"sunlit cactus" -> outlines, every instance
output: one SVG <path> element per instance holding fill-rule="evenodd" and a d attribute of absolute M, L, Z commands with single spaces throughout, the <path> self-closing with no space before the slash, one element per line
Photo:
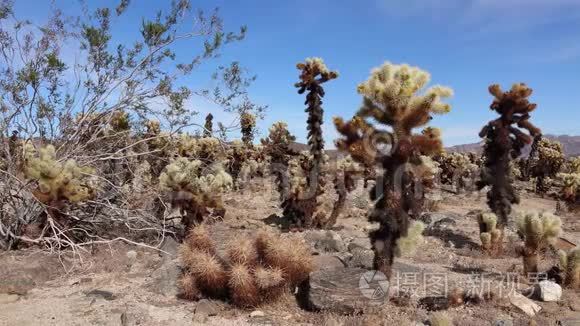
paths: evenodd
<path fill-rule="evenodd" d="M 181 297 L 185 299 L 196 300 L 205 297 L 220 299 L 228 299 L 236 306 L 243 308 L 249 308 L 275 301 L 286 291 L 292 290 L 301 283 L 307 280 L 310 273 L 313 269 L 313 264 L 309 247 L 295 237 L 283 237 L 262 231 L 253 239 L 245 237 L 231 241 L 227 246 L 224 258 L 220 256 L 204 225 L 191 230 L 179 251 L 184 272 L 179 282 Z"/>
<path fill-rule="evenodd" d="M 561 169 L 565 161 L 564 151 L 561 143 L 544 138 L 542 138 L 537 143 L 537 159 L 532 160 L 529 164 L 531 165 L 530 168 L 531 176 L 536 178 L 537 181 L 536 186 L 536 191 L 541 194 L 547 193 L 548 187 L 545 180 L 548 178 L 555 177 Z"/>
<path fill-rule="evenodd" d="M 484 138 L 486 142 L 484 149 L 485 165 L 481 172 L 481 179 L 478 183 L 479 190 L 487 186 L 491 187 L 487 195 L 488 205 L 493 213 L 497 215 L 497 230 L 500 236 L 492 246 L 495 255 L 500 255 L 503 250 L 503 234 L 511 212 L 513 204 L 519 203 L 519 199 L 513 186 L 513 179 L 510 173 L 510 162 L 521 155 L 522 148 L 527 144 L 531 143 L 533 138 L 541 134 L 540 130 L 529 121 L 530 113 L 536 108 L 536 104 L 530 103 L 528 99 L 533 90 L 522 83 L 517 83 L 512 86 L 511 90 L 506 92 L 502 91 L 499 85 L 493 85 L 489 87 L 489 92 L 495 97 L 490 108 L 498 113 L 501 117 L 488 123 L 480 133 L 480 137 Z M 527 130 L 529 134 L 525 133 L 521 129 Z"/>
<path fill-rule="evenodd" d="M 407 235 L 398 239 L 397 242 L 397 249 L 396 254 L 398 257 L 413 254 L 416 250 L 419 245 L 423 242 L 423 238 L 422 234 L 425 229 L 425 225 L 418 221 L 413 221 L 408 229 Z"/>
<path fill-rule="evenodd" d="M 454 325 L 453 321 L 446 312 L 435 312 L 430 318 L 428 323 L 432 326 L 452 326 Z"/>
<path fill-rule="evenodd" d="M 557 178 L 561 185 L 560 197 L 567 205 L 569 211 L 574 212 L 580 209 L 580 157 L 576 157 L 571 159 L 566 165 L 566 173 L 561 173 L 557 174 Z"/>
<path fill-rule="evenodd" d="M 55 146 L 49 145 L 41 148 L 37 151 L 31 143 L 25 143 L 23 150 L 24 154 L 24 173 L 27 179 L 35 181 L 35 187 L 32 192 L 35 197 L 42 203 L 48 207 L 37 222 L 43 227 L 49 217 L 62 227 L 68 226 L 69 222 L 66 218 L 66 211 L 67 203 L 77 203 L 85 201 L 91 198 L 94 193 L 94 187 L 89 181 L 89 175 L 94 172 L 91 168 L 84 166 L 79 166 L 75 160 L 69 160 L 62 162 L 57 160 Z"/>
<path fill-rule="evenodd" d="M 184 133 L 177 138 L 177 153 L 180 157 L 195 158 L 197 157 L 200 150 L 200 145 L 197 139 L 188 134 Z"/>
<path fill-rule="evenodd" d="M 390 278 L 399 239 L 407 236 L 410 224 L 409 212 L 417 211 L 418 202 L 413 191 L 401 191 L 409 188 L 415 179 L 408 165 L 418 165 L 423 164 L 419 156 L 440 153 L 443 149 L 438 129 L 430 128 L 419 134 L 413 133 L 413 129 L 424 126 L 432 119 L 432 114 L 442 114 L 450 111 L 450 105 L 440 100 L 452 95 L 452 89 L 441 86 L 434 86 L 424 90 L 430 79 L 430 74 L 418 68 L 405 65 L 395 65 L 387 62 L 380 67 L 373 69 L 368 80 L 358 86 L 358 91 L 363 97 L 363 106 L 352 119 L 346 122 L 339 118 L 335 118 L 335 124 L 339 132 L 343 137 L 336 142 L 337 148 L 347 152 L 357 161 L 367 166 L 381 164 L 384 169 L 384 174 L 379 185 L 375 185 L 371 191 L 371 199 L 376 201 L 375 208 L 369 216 L 369 221 L 381 223 L 379 229 L 371 232 L 370 236 L 375 255 L 374 268 L 382 272 Z M 391 127 L 392 132 L 374 126 L 370 120 L 377 121 L 379 125 Z"/>
<path fill-rule="evenodd" d="M 527 275 L 538 273 L 538 263 L 540 251 L 550 244 L 554 243 L 561 232 L 561 227 L 562 223 L 559 217 L 547 212 L 540 213 L 532 212 L 519 214 L 517 222 L 519 233 L 523 236 L 525 242 L 523 247 L 519 249 L 519 253 L 523 257 L 524 273 Z"/>
<path fill-rule="evenodd" d="M 559 251 L 560 261 L 560 267 L 563 271 L 564 277 L 564 285 L 569 288 L 573 289 L 580 290 L 580 249 L 574 249 L 567 253 L 563 251 Z"/>
<path fill-rule="evenodd" d="M 159 181 L 160 188 L 169 195 L 172 206 L 179 209 L 182 215 L 182 221 L 186 231 L 201 223 L 209 213 L 209 208 L 213 209 L 215 215 L 223 218 L 225 213 L 225 209 L 222 202 L 221 193 L 229 189 L 233 186 L 233 181 L 230 175 L 226 173 L 221 165 L 215 165 L 208 168 L 204 168 L 204 164 L 198 160 L 189 161 L 187 158 L 178 158 L 168 165 L 160 176 Z"/>
<path fill-rule="evenodd" d="M 242 141 L 248 146 L 252 146 L 253 142 L 256 124 L 256 116 L 249 112 L 245 112 L 240 115 L 240 121 L 242 137 Z"/>

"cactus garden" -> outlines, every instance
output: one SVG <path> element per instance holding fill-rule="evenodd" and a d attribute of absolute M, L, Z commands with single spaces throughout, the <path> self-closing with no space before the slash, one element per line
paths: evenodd
<path fill-rule="evenodd" d="M 142 3 L 136 0 L 35 2 L 0 0 L 0 321 L 0 325 L 345 325 L 580 325 L 580 138 L 578 101 L 570 90 L 579 77 L 570 73 L 579 64 L 577 51 L 568 47 L 555 54 L 527 42 L 537 27 L 552 28 L 554 37 L 580 30 L 570 13 L 580 8 L 576 3 L 531 3 L 524 8 L 508 1 L 499 6 L 473 2 L 468 10 L 455 1 L 419 6 L 412 3 L 351 4 L 343 3 L 198 3 L 182 0 Z"/>

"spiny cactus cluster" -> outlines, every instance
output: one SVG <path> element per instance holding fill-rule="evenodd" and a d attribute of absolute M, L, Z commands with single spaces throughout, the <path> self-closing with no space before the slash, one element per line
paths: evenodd
<path fill-rule="evenodd" d="M 560 267 L 563 271 L 564 277 L 564 285 L 572 289 L 580 290 L 580 249 L 574 249 L 567 253 L 563 251 L 559 251 L 560 261 Z"/>
<path fill-rule="evenodd" d="M 487 195 L 488 205 L 493 213 L 497 215 L 497 230 L 500 236 L 492 240 L 498 242 L 491 245 L 497 255 L 501 254 L 503 247 L 503 232 L 511 212 L 511 205 L 520 202 L 513 186 L 513 180 L 510 174 L 510 162 L 521 155 L 522 147 L 532 142 L 532 138 L 540 135 L 541 131 L 529 121 L 530 113 L 536 108 L 536 104 L 529 103 L 528 97 L 532 94 L 532 89 L 521 83 L 513 85 L 510 91 L 503 92 L 498 84 L 489 87 L 489 92 L 495 97 L 490 108 L 500 114 L 499 118 L 488 123 L 480 133 L 480 137 L 484 138 L 486 142 L 484 149 L 485 165 L 481 172 L 481 179 L 478 183 L 479 190 L 487 186 L 491 187 Z M 519 129 L 527 130 L 529 135 Z"/>
<path fill-rule="evenodd" d="M 89 199 L 93 196 L 94 190 L 94 186 L 89 181 L 89 175 L 94 172 L 91 168 L 84 166 L 79 166 L 75 160 L 68 160 L 64 163 L 57 160 L 55 146 L 49 145 L 41 148 L 37 151 L 31 143 L 24 144 L 24 170 L 26 178 L 36 182 L 36 186 L 32 193 L 40 202 L 47 206 L 47 208 L 36 222 L 42 230 L 49 217 L 62 227 L 67 227 L 70 221 L 66 220 L 66 211 L 67 203 L 78 203 Z"/>
<path fill-rule="evenodd" d="M 501 236 L 500 232 L 497 228 L 497 216 L 493 213 L 482 213 L 478 215 L 478 219 L 480 232 L 480 239 L 482 243 L 482 248 L 484 252 L 491 253 L 495 252 L 497 249 L 493 247 L 499 245 L 498 240 Z"/>
<path fill-rule="evenodd" d="M 284 238 L 262 231 L 253 239 L 247 238 L 237 239 L 229 244 L 224 258 L 221 257 L 203 225 L 190 231 L 186 239 L 180 248 L 180 258 L 185 271 L 179 281 L 181 296 L 186 299 L 195 300 L 205 297 L 216 298 L 229 301 L 236 306 L 244 308 L 255 307 L 263 303 L 270 303 L 276 300 L 283 293 L 307 280 L 309 275 L 313 268 L 312 258 L 308 247 L 296 238 L 290 237 Z"/>
<path fill-rule="evenodd" d="M 387 62 L 380 67 L 372 70 L 370 78 L 358 86 L 358 91 L 363 97 L 363 106 L 352 119 L 346 122 L 339 118 L 335 118 L 335 124 L 339 132 L 343 137 L 336 142 L 337 148 L 347 152 L 357 161 L 368 166 L 380 163 L 385 171 L 380 185 L 375 185 L 371 191 L 371 199 L 376 201 L 375 208 L 369 216 L 369 221 L 381 223 L 379 229 L 371 232 L 370 236 L 375 255 L 374 268 L 382 272 L 390 278 L 395 254 L 398 250 L 398 240 L 409 235 L 409 213 L 417 210 L 414 191 L 408 191 L 415 178 L 405 167 L 409 164 L 416 165 L 423 164 L 419 155 L 432 155 L 443 151 L 439 132 L 433 128 L 427 129 L 421 134 L 413 134 L 413 129 L 426 125 L 432 118 L 432 114 L 442 114 L 450 111 L 450 106 L 440 100 L 452 95 L 452 90 L 446 87 L 434 86 L 419 94 L 431 78 L 426 71 L 406 65 L 395 65 Z M 377 128 L 367 119 L 373 119 L 381 125 L 392 127 L 392 132 Z"/>
<path fill-rule="evenodd" d="M 550 213 L 544 212 L 540 213 L 534 212 L 520 213 L 517 222 L 519 232 L 524 237 L 524 246 L 519 249 L 519 254 L 523 257 L 524 271 L 526 275 L 534 274 L 538 273 L 538 263 L 540 251 L 550 244 L 554 243 L 561 232 L 561 227 L 562 223 L 560 218 Z"/>
<path fill-rule="evenodd" d="M 79 202 L 91 198 L 91 187 L 86 183 L 88 175 L 92 173 L 92 169 L 88 167 L 80 166 L 73 160 L 68 160 L 64 162 L 57 161 L 55 147 L 51 145 L 40 148 L 37 153 L 32 144 L 26 143 L 25 173 L 26 177 L 37 182 L 38 187 L 34 194 L 39 200 L 45 204 L 49 204 L 60 201 Z"/>
<path fill-rule="evenodd" d="M 545 193 L 549 190 L 545 180 L 555 177 L 562 167 L 565 161 L 564 151 L 561 143 L 544 138 L 542 138 L 537 143 L 537 158 L 531 158 L 530 167 L 531 176 L 536 178 L 536 191 L 541 194 Z"/>
<path fill-rule="evenodd" d="M 224 217 L 225 211 L 220 194 L 224 191 L 230 189 L 233 185 L 233 181 L 230 175 L 226 173 L 221 165 L 217 164 L 206 168 L 202 161 L 196 160 L 191 161 L 186 158 L 178 158 L 166 167 L 164 171 L 159 178 L 159 183 L 160 189 L 169 195 L 172 206 L 178 208 L 182 215 L 182 222 L 187 231 L 203 221 L 205 217 L 209 214 L 209 208 L 213 209 L 214 214 L 220 217 Z"/>
<path fill-rule="evenodd" d="M 480 167 L 473 163 L 469 154 L 454 152 L 449 153 L 445 152 L 434 157 L 439 164 L 441 171 L 440 179 L 442 184 L 454 185 L 459 189 L 465 189 L 473 180 Z"/>
<path fill-rule="evenodd" d="M 288 131 L 286 122 L 275 122 L 269 129 L 269 134 L 267 138 L 260 140 L 264 148 L 264 152 L 270 159 L 270 173 L 275 177 L 275 181 L 281 201 L 284 202 L 288 196 L 289 192 L 289 178 L 288 176 L 289 162 L 293 156 L 297 155 L 297 152 L 292 149 L 291 144 L 297 139 Z"/>
<path fill-rule="evenodd" d="M 567 164 L 567 168 L 566 166 L 567 173 L 561 173 L 557 174 L 557 178 L 560 182 L 562 184 L 562 188 L 560 192 L 560 198 L 565 201 L 567 205 L 569 210 L 574 212 L 580 208 L 580 157 L 576 157 L 571 159 Z"/>

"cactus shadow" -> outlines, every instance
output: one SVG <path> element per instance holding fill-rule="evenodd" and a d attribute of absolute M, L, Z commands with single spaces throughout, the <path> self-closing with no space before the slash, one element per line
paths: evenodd
<path fill-rule="evenodd" d="M 455 248 L 462 249 L 468 249 L 472 250 L 480 248 L 479 244 L 474 241 L 470 238 L 462 234 L 454 232 L 453 230 L 447 229 L 440 229 L 430 229 L 425 232 L 425 235 L 435 237 L 440 239 L 446 243 L 451 243 Z"/>

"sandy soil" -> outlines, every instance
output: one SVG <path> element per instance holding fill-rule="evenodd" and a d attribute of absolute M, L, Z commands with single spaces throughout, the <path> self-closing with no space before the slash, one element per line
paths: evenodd
<path fill-rule="evenodd" d="M 174 296 L 175 285 L 166 283 L 176 275 L 166 267 L 178 263 L 174 256 L 162 254 L 154 250 L 121 243 L 114 243 L 109 246 L 94 247 L 82 254 L 82 261 L 69 253 L 53 254 L 34 248 L 13 252 L 0 252 L 0 325 L 272 325 L 415 325 L 428 319 L 431 313 L 419 303 L 426 294 L 409 286 L 413 293 L 410 301 L 403 305 L 390 303 L 365 309 L 363 314 L 356 316 L 343 316 L 331 313 L 313 313 L 300 310 L 290 293 L 279 302 L 255 308 L 261 312 L 235 309 L 225 303 L 213 301 L 189 302 L 178 299 Z M 473 282 L 473 272 L 496 276 L 521 272 L 521 261 L 512 249 L 502 259 L 491 259 L 482 255 L 478 249 L 479 237 L 474 211 L 485 209 L 485 196 L 480 194 L 456 195 L 444 193 L 445 198 L 436 212 L 452 217 L 455 224 L 426 237 L 414 256 L 401 258 L 398 262 L 429 272 L 447 275 L 450 286 L 466 287 Z M 218 243 L 222 244 L 245 233 L 250 234 L 263 227 L 279 212 L 277 197 L 270 182 L 265 181 L 252 185 L 243 191 L 228 194 L 225 201 L 228 212 L 223 222 L 218 222 L 211 227 Z M 457 325 L 491 325 L 498 320 L 511 320 L 516 325 L 530 325 L 531 319 L 501 297 L 491 302 L 450 308 L 447 312 Z M 339 235 L 345 245 L 367 241 L 367 232 L 372 226 L 365 220 L 365 213 L 372 206 L 365 198 L 365 190 L 360 187 L 349 198 L 348 208 L 333 232 Z M 580 294 L 567 289 L 560 301 L 547 303 L 537 302 L 543 309 L 534 319 L 537 325 L 557 325 L 558 321 L 580 319 Z M 522 202 L 516 209 L 530 209 L 554 211 L 556 205 L 554 201 L 525 193 Z M 576 215 L 562 216 L 566 240 L 580 244 L 580 218 Z M 547 251 L 541 268 L 547 270 L 557 262 L 554 251 Z M 326 256 L 340 256 L 340 253 L 320 253 L 315 259 L 322 265 L 327 264 Z M 524 280 L 518 280 L 514 286 L 519 289 L 530 287 Z M 513 232 L 509 237 L 511 249 L 519 241 Z M 167 241 L 164 250 L 175 254 L 175 248 Z M 332 195 L 326 199 L 326 205 L 332 205 Z M 568 325 L 580 325 L 568 321 Z M 493 282 L 502 282 L 498 277 Z"/>

